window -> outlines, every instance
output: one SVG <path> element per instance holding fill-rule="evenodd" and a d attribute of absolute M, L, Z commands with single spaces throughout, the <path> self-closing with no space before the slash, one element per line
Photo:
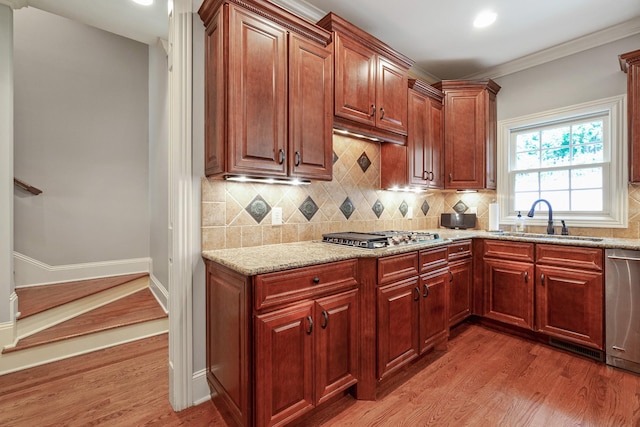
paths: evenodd
<path fill-rule="evenodd" d="M 518 211 L 526 214 L 537 199 L 546 199 L 553 208 L 554 219 L 564 219 L 570 227 L 627 227 L 627 189 L 626 142 L 624 136 L 624 95 L 589 103 L 500 122 L 498 146 L 498 195 L 501 206 L 501 223 L 513 222 Z M 546 212 L 527 222 L 538 226 L 547 224 L 546 204 L 542 203 L 535 207 Z"/>

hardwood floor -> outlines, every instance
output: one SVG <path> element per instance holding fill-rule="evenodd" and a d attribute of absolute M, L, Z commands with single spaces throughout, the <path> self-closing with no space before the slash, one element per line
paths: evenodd
<path fill-rule="evenodd" d="M 428 355 L 381 387 L 377 402 L 357 401 L 350 397 L 343 398 L 332 406 L 297 424 L 301 426 L 627 426 L 640 427 L 640 376 L 543 345 L 472 324 L 464 324 L 454 330 L 448 351 Z M 223 418 L 211 402 L 177 413 L 173 412 L 168 401 L 167 336 L 162 335 L 122 346 L 0 377 L 0 426 L 78 426 L 95 425 L 118 426 L 225 426 Z"/>

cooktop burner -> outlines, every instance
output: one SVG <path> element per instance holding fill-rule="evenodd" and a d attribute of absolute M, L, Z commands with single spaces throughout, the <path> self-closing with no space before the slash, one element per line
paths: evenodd
<path fill-rule="evenodd" d="M 323 235 L 323 242 L 371 249 L 410 244 L 420 243 L 426 241 L 439 239 L 438 233 L 407 231 L 378 231 L 376 232 L 363 233 L 357 232 L 327 233 Z"/>

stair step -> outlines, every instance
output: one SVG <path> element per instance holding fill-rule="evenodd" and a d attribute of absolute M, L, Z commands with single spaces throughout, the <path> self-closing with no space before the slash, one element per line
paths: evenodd
<path fill-rule="evenodd" d="M 56 284 L 16 288 L 16 293 L 18 297 L 20 312 L 18 319 L 23 319 L 61 305 L 66 304 L 120 285 L 148 275 L 148 273 L 137 273 L 132 274 Z"/>
<path fill-rule="evenodd" d="M 167 316 L 149 289 L 146 288 L 130 295 L 100 307 L 21 339 L 17 343 L 14 347 L 6 347 L 1 354 L 5 354 L 38 346 L 98 332 L 158 319 L 166 318 Z"/>

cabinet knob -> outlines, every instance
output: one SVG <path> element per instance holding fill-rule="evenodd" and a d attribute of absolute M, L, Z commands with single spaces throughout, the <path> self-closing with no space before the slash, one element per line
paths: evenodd
<path fill-rule="evenodd" d="M 528 272 L 525 271 L 524 274 L 524 279 L 525 283 L 528 283 Z"/>
<path fill-rule="evenodd" d="M 450 278 L 450 282 L 453 282 L 454 276 L 452 272 L 450 270 L 449 272 Z"/>
<path fill-rule="evenodd" d="M 449 173 L 449 182 L 452 182 L 453 176 L 452 178 L 452 173 Z"/>
<path fill-rule="evenodd" d="M 296 151 L 295 154 L 295 165 L 296 167 L 300 165 L 301 161 L 301 156 L 299 151 Z"/>
<path fill-rule="evenodd" d="M 464 247 L 459 247 L 458 250 L 460 252 L 464 251 Z"/>
<path fill-rule="evenodd" d="M 429 288 L 427 284 L 424 284 L 424 292 L 423 297 L 426 298 L 429 296 Z"/>
<path fill-rule="evenodd" d="M 381 120 L 385 118 L 384 117 L 385 113 L 384 108 L 380 108 L 381 115 L 380 118 Z"/>
<path fill-rule="evenodd" d="M 320 283 L 320 279 L 319 277 L 315 277 L 314 279 L 313 277 L 313 283 L 316 284 Z"/>
<path fill-rule="evenodd" d="M 544 274 L 541 274 L 541 285 L 544 286 L 545 276 Z"/>
<path fill-rule="evenodd" d="M 376 112 L 376 108 L 375 104 L 372 104 L 371 107 L 372 111 L 370 115 L 370 117 L 375 117 Z"/>
<path fill-rule="evenodd" d="M 420 297 L 421 294 L 420 291 L 419 287 L 415 286 L 417 287 L 414 288 L 416 292 L 416 296 L 414 297 L 414 301 L 418 301 Z"/>
<path fill-rule="evenodd" d="M 284 149 L 280 149 L 279 152 L 279 164 L 283 164 L 285 159 L 285 153 Z"/>

